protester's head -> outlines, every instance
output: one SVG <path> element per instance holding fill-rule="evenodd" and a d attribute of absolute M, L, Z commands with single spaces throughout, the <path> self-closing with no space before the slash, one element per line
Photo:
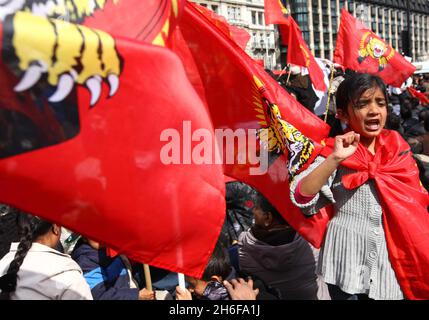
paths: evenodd
<path fill-rule="evenodd" d="M 337 116 L 352 130 L 361 135 L 361 140 L 372 139 L 379 135 L 386 124 L 388 100 L 386 86 L 382 80 L 377 76 L 373 75 L 358 73 L 352 73 L 347 75 L 346 79 L 339 85 L 336 95 Z"/>
<path fill-rule="evenodd" d="M 190 287 L 193 291 L 196 296 L 203 296 L 205 290 L 209 281 L 216 281 L 220 283 L 227 278 L 230 273 L 231 273 L 232 269 L 228 253 L 221 243 L 222 242 L 218 241 L 209 261 L 200 280 L 194 277 L 186 277 L 186 281 L 190 284 Z"/>
<path fill-rule="evenodd" d="M 208 281 L 216 280 L 220 281 L 225 280 L 231 272 L 231 265 L 228 253 L 224 247 L 218 242 L 206 267 L 201 280 Z"/>
<path fill-rule="evenodd" d="M 6 274 L 0 278 L 1 299 L 9 299 L 11 294 L 16 290 L 18 272 L 25 258 L 33 243 L 34 242 L 40 242 L 52 248 L 56 247 L 59 241 L 61 233 L 61 228 L 58 226 L 49 222 L 28 214 L 20 213 L 18 220 L 18 225 L 20 236 L 20 241 L 14 258 L 10 264 Z"/>
<path fill-rule="evenodd" d="M 287 223 L 281 215 L 273 205 L 259 192 L 255 197 L 255 205 L 253 211 L 255 221 L 255 225 L 256 225 L 265 229 L 270 229 L 273 227 L 280 225 L 287 225 Z"/>

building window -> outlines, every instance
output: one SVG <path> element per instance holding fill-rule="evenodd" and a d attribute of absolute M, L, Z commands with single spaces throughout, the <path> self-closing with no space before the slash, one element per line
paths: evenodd
<path fill-rule="evenodd" d="M 303 24 L 308 22 L 308 14 L 304 13 L 306 14 L 297 14 L 295 17 L 298 24 L 301 25 L 302 22 Z"/>
<path fill-rule="evenodd" d="M 252 24 L 255 25 L 257 24 L 256 17 L 256 12 L 254 11 L 251 12 L 252 20 Z"/>
<path fill-rule="evenodd" d="M 308 42 L 309 44 L 309 38 L 310 40 L 309 33 L 310 32 L 302 32 L 303 37 L 307 44 Z"/>
<path fill-rule="evenodd" d="M 228 19 L 231 20 L 241 20 L 241 16 L 240 7 L 230 6 L 227 7 Z"/>
<path fill-rule="evenodd" d="M 264 16 L 263 12 L 258 12 L 259 20 L 259 25 L 264 25 Z"/>

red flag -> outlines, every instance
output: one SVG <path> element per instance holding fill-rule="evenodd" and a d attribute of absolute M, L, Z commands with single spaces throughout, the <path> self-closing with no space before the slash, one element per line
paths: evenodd
<path fill-rule="evenodd" d="M 231 25 L 229 25 L 231 36 L 231 37 L 244 51 L 246 48 L 248 43 L 251 38 L 251 36 L 245 29 L 241 28 Z"/>
<path fill-rule="evenodd" d="M 263 59 L 254 59 L 255 63 L 256 63 L 261 66 L 264 67 L 265 66 L 264 61 Z"/>
<path fill-rule="evenodd" d="M 266 25 L 273 24 L 287 24 L 289 23 L 287 18 L 289 17 L 289 13 L 288 11 L 284 5 L 281 0 L 264 0 L 264 7 L 265 23 Z"/>
<path fill-rule="evenodd" d="M 325 91 L 327 90 L 324 80 L 324 74 L 307 45 L 302 37 L 302 33 L 299 27 L 291 16 L 289 18 L 290 23 L 288 27 L 281 26 L 282 38 L 287 39 L 288 51 L 288 55 L 287 59 L 289 63 L 304 67 L 308 69 L 309 75 L 314 87 L 316 90 Z M 285 32 L 287 29 L 287 33 Z"/>
<path fill-rule="evenodd" d="M 418 91 L 412 87 L 408 87 L 408 90 L 412 96 L 418 99 L 422 104 L 423 105 L 427 105 L 429 104 L 429 100 L 424 93 L 422 93 L 419 91 Z"/>
<path fill-rule="evenodd" d="M 148 0 L 144 1 L 138 0 L 129 0 L 123 1 L 108 0 L 99 2 L 104 4 L 97 10 L 84 18 L 83 24 L 89 27 L 99 29 L 107 32 L 113 35 L 149 42 L 153 44 L 164 46 L 168 40 L 172 30 L 174 30 L 184 6 L 185 0 Z"/>
<path fill-rule="evenodd" d="M 222 16 L 217 14 L 211 10 L 195 3 L 195 8 L 201 12 L 215 25 L 226 35 L 232 39 L 236 43 L 245 51 L 247 44 L 251 37 L 249 33 L 246 30 L 229 24 L 226 19 Z"/>
<path fill-rule="evenodd" d="M 20 155 L 0 157 L 0 201 L 55 222 L 101 242 L 137 261 L 198 277 L 202 274 L 216 242 L 225 216 L 224 179 L 221 165 L 212 164 L 196 164 L 185 157 L 190 155 L 197 144 L 193 139 L 191 128 L 185 126 L 184 119 L 195 129 L 202 129 L 214 136 L 212 123 L 204 105 L 187 78 L 181 62 L 170 50 L 145 43 L 115 38 L 101 31 L 35 16 L 27 12 L 19 12 L 4 21 L 4 28 L 0 28 L 2 58 L 0 78 L 11 85 L 0 88 L 0 117 L 7 110 L 35 109 L 33 113 L 28 112 L 8 123 Z M 31 115 L 46 105 L 52 110 L 64 136 L 60 142 L 46 143 L 39 124 Z M 151 26 L 151 41 L 164 34 L 161 30 L 167 19 Z M 147 7 L 140 5 L 142 9 L 154 8 L 157 13 L 158 6 L 149 7 L 156 1 L 150 1 Z M 135 11 L 149 15 L 145 10 L 131 10 L 129 15 L 134 16 Z M 76 61 L 80 62 L 80 68 L 75 68 Z M 158 1 L 164 5 L 167 1 Z M 8 70 L 13 70 L 17 77 Z"/>
<path fill-rule="evenodd" d="M 415 67 L 383 40 L 357 20 L 345 9 L 342 9 L 341 20 L 334 57 L 334 62 L 338 63 L 347 68 L 360 72 L 374 74 L 383 79 L 385 83 L 397 87 L 401 87 L 402 83 L 413 74 L 417 67 Z"/>
<path fill-rule="evenodd" d="M 226 175 L 249 184 L 263 193 L 284 216 L 296 230 L 313 229 L 315 235 L 325 230 L 314 229 L 314 220 L 309 222 L 291 202 L 288 195 L 289 185 L 289 169 L 296 169 L 317 154 L 317 143 L 328 135 L 329 127 L 321 120 L 301 105 L 294 99 L 251 58 L 239 48 L 204 16 L 188 3 L 179 25 L 184 40 L 173 47 L 182 59 L 188 73 L 192 75 L 192 83 L 204 89 L 198 91 L 206 101 L 215 129 L 245 130 L 237 133 L 237 138 L 234 144 L 234 163 L 224 164 L 224 171 Z M 241 137 L 249 139 L 255 136 L 255 131 L 267 127 L 269 155 L 269 165 L 266 173 L 260 172 L 252 174 L 250 169 L 258 169 L 254 161 L 249 157 L 246 149 L 241 149 L 237 142 Z M 291 124 L 313 140 L 312 148 L 303 135 L 288 125 Z M 288 164 L 287 147 L 297 148 Z M 228 154 L 228 145 L 223 144 L 223 154 Z M 242 155 L 246 162 L 237 162 Z M 310 148 L 303 151 L 304 145 Z M 284 126 L 284 130 L 275 129 Z M 326 219 L 320 215 L 317 219 Z M 262 141 L 267 141 L 260 137 Z M 312 236 L 307 237 L 311 240 Z"/>

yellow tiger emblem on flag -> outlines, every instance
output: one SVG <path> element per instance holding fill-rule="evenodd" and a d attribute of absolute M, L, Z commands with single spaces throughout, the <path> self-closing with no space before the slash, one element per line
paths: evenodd
<path fill-rule="evenodd" d="M 263 127 L 256 132 L 262 146 L 268 150 L 270 156 L 269 158 L 271 163 L 281 154 L 288 154 L 288 163 L 289 179 L 292 179 L 306 163 L 310 158 L 315 148 L 313 142 L 305 136 L 296 128 L 282 118 L 280 111 L 277 105 L 260 96 L 260 94 L 256 95 L 255 91 L 254 99 L 255 111 L 257 111 L 257 118 L 261 120 L 259 124 Z M 262 82 L 254 75 L 255 86 L 260 93 L 265 90 Z"/>
<path fill-rule="evenodd" d="M 115 4 L 125 0 L 13 0 L 0 3 L 0 19 L 3 23 L 3 59 L 9 67 L 20 79 L 13 89 L 17 92 L 22 92 L 30 89 L 46 76 L 47 83 L 54 88 L 54 92 L 48 97 L 48 101 L 53 103 L 62 101 L 70 94 L 76 84 L 85 86 L 91 92 L 90 105 L 94 107 L 101 95 L 103 82 L 107 83 L 109 90 L 108 96 L 112 97 L 118 90 L 120 83 L 120 76 L 123 66 L 123 61 L 115 46 L 115 41 L 108 33 L 79 25 L 88 17 L 92 16 L 95 12 L 104 8 L 108 2 Z M 168 18 L 160 27 L 159 33 L 150 41 L 154 44 L 164 46 L 168 31 L 170 22 Z M 171 13 L 177 16 L 178 6 L 178 0 L 170 0 Z"/>
<path fill-rule="evenodd" d="M 361 63 L 368 57 L 377 60 L 379 64 L 379 71 L 381 71 L 385 68 L 389 61 L 393 56 L 395 52 L 394 49 L 387 45 L 382 41 L 374 37 L 370 36 L 372 32 L 366 31 L 364 34 L 360 42 L 360 48 L 359 53 L 358 62 Z M 390 48 L 390 52 L 386 57 L 386 53 Z"/>

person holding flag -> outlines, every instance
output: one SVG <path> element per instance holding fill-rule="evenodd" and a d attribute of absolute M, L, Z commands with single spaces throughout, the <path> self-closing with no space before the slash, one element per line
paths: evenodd
<path fill-rule="evenodd" d="M 336 93 L 337 116 L 347 124 L 346 133 L 326 140 L 326 146 L 310 167 L 297 175 L 291 184 L 291 199 L 309 219 L 317 219 L 318 211 L 329 204 L 330 219 L 321 247 L 318 270 L 328 285 L 332 299 L 356 299 L 360 298 L 381 299 L 429 299 L 429 217 L 428 213 L 429 197 L 419 180 L 419 172 L 408 145 L 397 132 L 384 129 L 387 115 L 387 96 L 385 83 L 377 76 L 357 73 L 348 76 L 340 85 Z"/>

